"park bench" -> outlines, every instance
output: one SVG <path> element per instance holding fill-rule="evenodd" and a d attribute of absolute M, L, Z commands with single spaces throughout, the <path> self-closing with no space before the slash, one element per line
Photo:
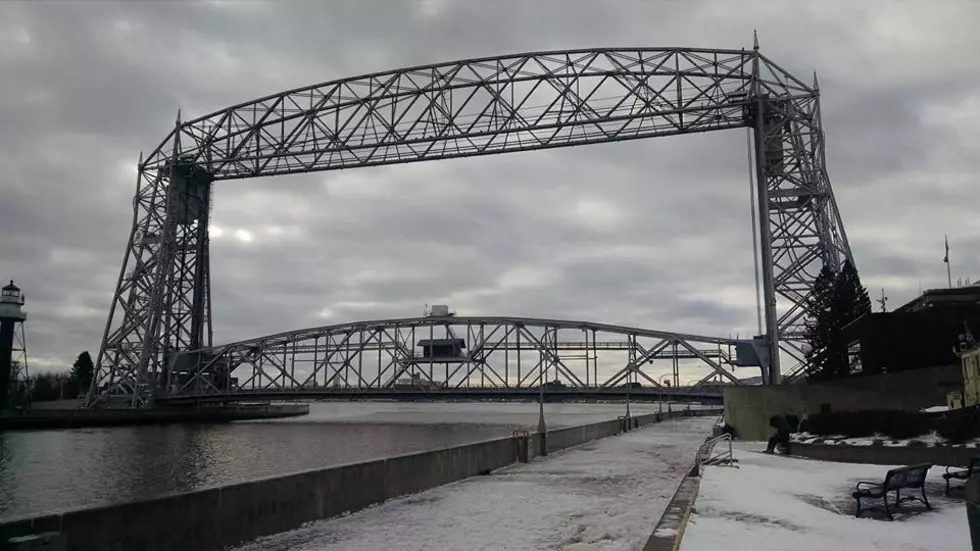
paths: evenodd
<path fill-rule="evenodd" d="M 953 480 L 961 480 L 965 481 L 975 474 L 980 473 L 980 456 L 976 456 L 971 459 L 967 469 L 955 469 L 952 467 L 947 467 L 946 472 L 942 475 L 946 485 L 945 494 L 949 495 L 951 488 L 949 483 Z"/>
<path fill-rule="evenodd" d="M 893 520 L 889 505 L 888 493 L 894 492 L 895 496 L 892 505 L 896 507 L 904 502 L 915 500 L 923 502 L 928 509 L 932 509 L 925 495 L 925 483 L 926 475 L 932 464 L 925 463 L 888 470 L 882 483 L 862 481 L 857 483 L 855 490 L 852 495 L 857 500 L 857 518 L 862 514 L 861 499 L 881 500 L 884 505 L 884 511 L 889 520 Z M 901 489 L 921 490 L 921 498 L 914 495 L 901 496 Z M 863 510 L 875 509 L 874 506 Z"/>

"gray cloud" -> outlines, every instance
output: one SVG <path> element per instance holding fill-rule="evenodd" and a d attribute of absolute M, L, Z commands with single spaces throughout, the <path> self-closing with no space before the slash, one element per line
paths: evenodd
<path fill-rule="evenodd" d="M 822 3 L 635 1 L 631 2 L 549 1 L 263 2 L 1 2 L 0 12 L 0 276 L 17 278 L 28 294 L 30 351 L 39 369 L 63 369 L 81 349 L 97 350 L 128 231 L 137 155 L 156 146 L 174 123 L 178 107 L 189 118 L 270 93 L 350 75 L 430 62 L 520 51 L 596 46 L 749 46 L 755 27 L 766 55 L 807 82 L 814 68 L 820 75 L 830 173 L 862 276 L 873 290 L 884 286 L 895 304 L 911 298 L 919 288 L 945 285 L 941 234 L 949 232 L 956 275 L 980 278 L 980 227 L 976 223 L 980 65 L 972 24 L 980 15 L 976 2 Z M 726 133 L 412 165 L 218 184 L 214 214 L 213 268 L 216 338 L 221 341 L 353 319 L 416 315 L 424 302 L 450 301 L 460 312 L 576 318 L 719 335 L 756 331 L 744 133 Z"/>

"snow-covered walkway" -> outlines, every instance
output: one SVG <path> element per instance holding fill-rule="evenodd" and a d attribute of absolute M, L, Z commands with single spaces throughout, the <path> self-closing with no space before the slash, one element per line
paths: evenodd
<path fill-rule="evenodd" d="M 971 547 L 965 507 L 961 499 L 943 497 L 942 467 L 932 467 L 927 478 L 927 496 L 934 509 L 929 512 L 916 502 L 904 506 L 893 522 L 876 517 L 854 518 L 855 505 L 851 493 L 857 480 L 881 481 L 889 466 L 828 462 L 761 454 L 765 442 L 737 444 L 738 469 L 718 466 L 706 468 L 690 520 L 685 529 L 680 549 L 684 551 L 716 551 L 720 549 L 767 551 L 875 551 L 923 551 L 928 550 L 969 551 Z M 757 451 L 747 451 L 748 446 Z"/>
<path fill-rule="evenodd" d="M 307 527 L 263 539 L 243 547 L 238 551 L 403 550 L 530 550 L 547 549 L 611 551 L 641 549 L 694 458 L 697 447 L 705 439 L 715 421 L 712 416 L 667 421 L 623 435 L 603 439 L 523 465 L 515 465 L 499 471 L 402 498 L 343 517 L 315 523 Z"/>

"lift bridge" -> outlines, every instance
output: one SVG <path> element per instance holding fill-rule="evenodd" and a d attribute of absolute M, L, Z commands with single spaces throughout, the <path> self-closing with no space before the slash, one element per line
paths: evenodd
<path fill-rule="evenodd" d="M 180 120 L 162 142 L 139 160 L 133 222 L 87 401 L 89 408 L 118 399 L 140 408 L 158 402 L 331 392 L 393 392 L 403 378 L 436 389 L 528 389 L 540 384 L 601 391 L 638 385 L 658 391 L 666 386 L 643 370 L 651 361 L 670 362 L 672 390 L 679 393 L 679 364 L 697 360 L 710 368 L 711 376 L 733 384 L 731 347 L 747 351 L 741 364 L 761 363 L 761 376 L 770 385 L 781 381 L 780 361 L 795 362 L 788 375 L 804 374 L 809 366 L 803 347 L 804 328 L 812 316 L 807 301 L 822 266 L 836 271 L 851 254 L 827 172 L 817 79 L 805 83 L 762 54 L 756 41 L 751 49 L 661 48 L 598 48 L 510 54 L 418 66 L 334 80 L 241 103 L 189 121 Z M 740 341 L 582 322 L 512 318 L 443 317 L 361 322 L 283 333 L 223 346 L 212 343 L 212 295 L 208 231 L 213 183 L 221 181 L 565 147 L 733 129 L 751 131 L 753 218 L 765 326 L 758 339 Z"/>
<path fill-rule="evenodd" d="M 335 325 L 268 336 L 209 349 L 175 354 L 167 379 L 172 382 L 161 401 L 174 404 L 232 400 L 310 397 L 412 397 L 517 398 L 535 396 L 544 389 L 551 398 L 620 398 L 631 392 L 634 398 L 716 401 L 719 396 L 715 384 L 741 384 L 732 371 L 736 365 L 758 365 L 751 342 L 576 321 L 503 317 L 459 317 L 446 314 Z M 708 367 L 709 373 L 696 381 L 681 381 L 681 367 L 693 363 Z M 659 377 L 653 374 L 655 368 L 670 371 Z"/>

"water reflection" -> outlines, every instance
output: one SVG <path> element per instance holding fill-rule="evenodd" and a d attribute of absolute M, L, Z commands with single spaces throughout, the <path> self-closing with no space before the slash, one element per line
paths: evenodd
<path fill-rule="evenodd" d="M 237 423 L 229 425 L 181 425 L 0 433 L 0 517 L 50 511 L 87 504 L 133 499 L 216 484 L 442 447 L 507 434 L 512 427 L 468 424 L 411 425 L 321 422 L 317 423 Z"/>
<path fill-rule="evenodd" d="M 311 403 L 311 415 L 302 418 L 217 425 L 175 425 L 0 433 L 0 518 L 51 511 L 91 504 L 135 499 L 218 484 L 455 445 L 510 434 L 514 428 L 534 428 L 537 421 L 537 405 L 532 403 L 425 403 Z M 623 405 L 549 404 L 545 407 L 549 429 L 615 418 L 623 413 Z M 645 404 L 633 406 L 638 413 L 657 406 Z"/>

